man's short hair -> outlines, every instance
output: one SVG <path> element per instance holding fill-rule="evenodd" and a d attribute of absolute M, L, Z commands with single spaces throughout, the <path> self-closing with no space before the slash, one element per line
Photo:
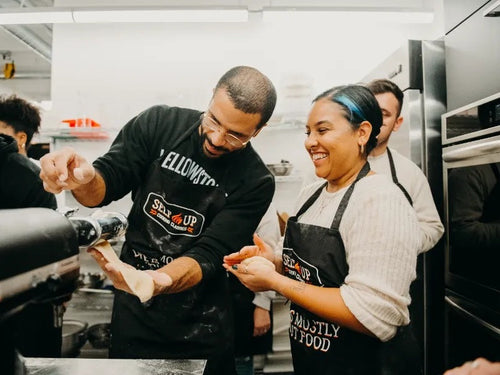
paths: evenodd
<path fill-rule="evenodd" d="M 231 69 L 222 76 L 215 87 L 215 91 L 222 88 L 226 90 L 230 98 L 236 109 L 252 114 L 257 113 L 261 113 L 261 119 L 257 129 L 265 125 L 273 113 L 276 103 L 277 97 L 275 88 L 271 81 L 266 76 L 256 69 L 248 66 L 238 66 Z"/>
<path fill-rule="evenodd" d="M 404 95 L 400 88 L 393 82 L 387 79 L 375 79 L 366 84 L 366 87 L 375 95 L 387 93 L 391 93 L 395 96 L 398 101 L 399 105 L 397 116 L 401 115 L 401 111 L 403 104 Z"/>

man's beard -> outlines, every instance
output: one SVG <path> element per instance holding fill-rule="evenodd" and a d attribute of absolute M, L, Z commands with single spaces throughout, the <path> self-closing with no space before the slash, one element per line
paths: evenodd
<path fill-rule="evenodd" d="M 203 154 L 209 158 L 217 158 L 225 155 L 231 152 L 231 150 L 227 149 L 228 148 L 213 145 L 206 133 L 202 130 L 200 139 L 201 141 L 201 146 L 203 150 Z M 205 142 L 209 144 L 211 148 L 221 152 L 221 154 L 212 154 L 206 149 L 205 144 Z"/>

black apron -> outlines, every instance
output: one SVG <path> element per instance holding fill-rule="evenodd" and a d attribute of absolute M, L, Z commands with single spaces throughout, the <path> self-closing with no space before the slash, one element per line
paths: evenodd
<path fill-rule="evenodd" d="M 409 306 L 410 324 L 406 326 L 400 327 L 401 335 L 413 335 L 417 343 L 416 352 L 419 352 L 422 364 L 424 359 L 422 348 L 425 344 L 424 327 L 425 322 L 424 319 L 425 315 L 424 304 L 424 293 L 425 283 L 423 275 L 424 275 L 424 263 L 423 254 L 419 254 L 417 258 L 416 271 L 416 279 L 410 284 L 410 291 L 411 303 Z M 413 201 L 410 195 L 403 185 L 399 181 L 396 172 L 396 170 L 391 151 L 388 147 L 387 150 L 392 179 L 394 183 L 403 193 L 412 207 L 413 205 Z"/>
<path fill-rule="evenodd" d="M 383 343 L 378 339 L 340 326 L 325 320 L 292 303 L 290 309 L 290 339 L 295 375 L 348 374 L 358 375 L 421 374 L 412 367 L 415 361 L 408 361 L 408 357 L 414 348 L 411 338 L 399 333 L 387 343 Z M 300 223 L 298 219 L 316 200 L 326 185 L 322 185 L 304 204 L 296 215 L 288 219 L 283 248 L 283 261 L 284 273 L 290 278 L 313 285 L 325 287 L 340 287 L 348 273 L 348 266 L 343 242 L 339 230 L 340 223 L 356 183 L 371 170 L 367 162 L 352 185 L 345 192 L 330 228 Z"/>
<path fill-rule="evenodd" d="M 144 304 L 135 296 L 118 290 L 115 295 L 112 319 L 110 358 L 176 359 L 180 358 L 209 359 L 205 374 L 234 373 L 232 345 L 232 316 L 229 309 L 226 274 L 221 271 L 207 282 L 203 281 L 194 287 L 180 293 L 159 295 Z M 161 166 L 171 151 L 175 150 L 180 158 L 199 160 L 202 154 L 200 140 L 193 134 L 199 125 L 199 121 L 175 142 L 173 146 L 152 164 L 147 179 L 137 191 L 129 218 L 129 226 L 120 259 L 138 269 L 158 269 L 184 254 L 195 242 L 225 204 L 225 193 L 220 187 L 193 184 L 181 175 Z"/>

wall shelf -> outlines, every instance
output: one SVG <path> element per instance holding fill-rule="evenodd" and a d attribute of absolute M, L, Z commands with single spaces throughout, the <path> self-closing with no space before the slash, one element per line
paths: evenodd
<path fill-rule="evenodd" d="M 266 127 L 265 126 L 265 130 L 274 131 L 292 130 L 303 129 L 305 130 L 305 122 L 301 121 L 295 120 L 293 121 L 270 124 Z"/>
<path fill-rule="evenodd" d="M 298 182 L 302 182 L 302 177 L 298 175 L 290 175 L 288 176 L 274 176 L 276 184 L 277 183 L 283 183 Z"/>

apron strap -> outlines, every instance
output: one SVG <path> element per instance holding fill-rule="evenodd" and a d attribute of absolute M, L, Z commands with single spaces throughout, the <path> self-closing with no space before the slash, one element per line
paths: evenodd
<path fill-rule="evenodd" d="M 336 228 L 339 224 L 344 212 L 350 197 L 354 188 L 355 183 L 367 175 L 370 170 L 369 162 L 366 162 L 359 173 L 355 180 L 349 187 L 342 199 L 331 226 L 331 228 Z M 328 182 L 325 182 L 311 195 L 294 216 L 298 218 L 301 215 L 315 202 L 323 190 L 326 186 Z"/>
<path fill-rule="evenodd" d="M 398 186 L 405 196 L 411 205 L 413 206 L 413 202 L 410 195 L 409 194 L 402 184 L 398 180 L 393 159 L 392 154 L 389 148 L 387 148 L 388 157 L 390 166 L 392 179 L 394 183 Z"/>
<path fill-rule="evenodd" d="M 351 195 L 354 189 L 355 184 L 362 178 L 368 174 L 370 170 L 370 166 L 368 160 L 366 162 L 357 176 L 354 182 L 350 185 L 348 189 L 342 198 L 330 228 L 333 229 L 339 228 L 340 222 L 347 206 Z"/>
<path fill-rule="evenodd" d="M 328 182 L 326 182 L 320 186 L 314 193 L 314 194 L 309 197 L 307 201 L 306 201 L 295 215 L 297 218 L 301 215 L 314 203 L 321 193 L 321 192 L 326 186 Z"/>

